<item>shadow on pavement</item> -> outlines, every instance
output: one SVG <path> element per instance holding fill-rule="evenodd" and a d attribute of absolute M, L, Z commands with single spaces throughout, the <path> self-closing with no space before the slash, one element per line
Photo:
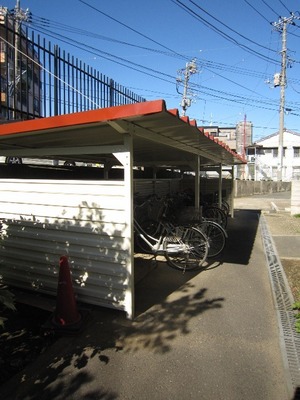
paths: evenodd
<path fill-rule="evenodd" d="M 227 229 L 228 237 L 226 247 L 220 259 L 223 263 L 227 263 L 244 265 L 248 265 L 251 255 L 253 249 L 254 243 L 258 228 L 261 210 L 241 210 L 237 209 L 234 214 L 234 218 L 229 218 Z"/>
<path fill-rule="evenodd" d="M 297 387 L 295 391 L 294 396 L 292 400 L 299 400 L 300 398 L 300 387 Z"/>
<path fill-rule="evenodd" d="M 101 384 L 101 378 L 110 380 L 109 374 L 110 364 L 114 366 L 126 362 L 125 354 L 139 353 L 145 349 L 156 354 L 165 354 L 172 351 L 174 341 L 184 335 L 188 336 L 191 332 L 189 326 L 191 318 L 200 315 L 209 310 L 222 307 L 225 298 L 208 298 L 208 289 L 199 289 L 190 282 L 186 282 L 176 293 L 172 298 L 154 306 L 146 313 L 142 314 L 133 321 L 129 321 L 118 311 L 95 307 L 82 333 L 72 337 L 62 337 L 37 360 L 9 382 L 1 387 L 1 396 L 2 400 L 39 399 L 47 400 L 60 399 L 95 399 L 104 398 L 110 400 L 119 398 L 119 393 L 112 390 L 105 390 Z M 84 394 L 81 395 L 80 390 L 84 390 Z"/>
<path fill-rule="evenodd" d="M 154 305 L 162 302 L 172 293 L 201 272 L 202 271 L 191 271 L 184 273 L 181 271 L 171 268 L 166 262 L 161 261 L 157 262 L 156 266 L 149 271 L 147 275 L 145 275 L 143 279 L 136 284 L 135 289 L 135 314 L 137 316 L 149 309 Z M 143 267 L 147 269 L 148 268 L 147 263 L 153 263 L 149 259 L 143 262 Z"/>
<path fill-rule="evenodd" d="M 137 317 L 132 325 L 125 333 L 122 347 L 125 352 L 136 352 L 143 349 L 147 349 L 154 353 L 163 354 L 172 350 L 172 342 L 178 337 L 190 334 L 189 323 L 192 318 L 200 315 L 207 311 L 217 308 L 221 308 L 225 299 L 223 297 L 211 298 L 207 296 L 208 289 L 204 288 L 198 289 L 191 281 L 182 286 L 177 292 L 172 295 L 172 298 L 167 299 L 163 302 L 155 305 L 145 313 Z"/>

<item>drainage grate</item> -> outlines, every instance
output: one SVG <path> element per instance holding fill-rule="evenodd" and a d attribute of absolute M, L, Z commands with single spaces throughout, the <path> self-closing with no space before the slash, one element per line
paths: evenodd
<path fill-rule="evenodd" d="M 295 391 L 299 388 L 300 384 L 300 336 L 295 330 L 295 321 L 294 312 L 292 311 L 293 297 L 288 284 L 287 279 L 277 252 L 275 244 L 272 237 L 269 232 L 266 221 L 263 215 L 261 215 L 260 224 L 263 243 L 273 292 L 274 299 L 277 311 L 279 327 L 280 331 L 281 343 L 284 359 L 287 365 L 287 370 L 289 377 L 290 383 Z"/>

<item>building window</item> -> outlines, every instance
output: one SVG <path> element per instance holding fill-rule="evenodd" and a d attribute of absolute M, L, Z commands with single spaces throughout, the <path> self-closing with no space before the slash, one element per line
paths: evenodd
<path fill-rule="evenodd" d="M 40 102 L 39 98 L 35 97 L 34 98 L 34 103 L 33 101 L 34 108 L 34 112 L 39 114 L 40 112 Z"/>
<path fill-rule="evenodd" d="M 5 43 L 1 41 L 0 44 L 0 62 L 3 63 L 6 61 L 6 43 Z"/>
<path fill-rule="evenodd" d="M 278 158 L 278 149 L 277 147 L 275 148 L 271 148 L 265 149 L 265 154 L 269 154 L 274 158 Z M 283 148 L 282 150 L 282 154 L 284 158 L 285 156 L 285 150 L 287 149 Z"/>
<path fill-rule="evenodd" d="M 293 172 L 292 179 L 295 180 L 300 180 L 300 167 L 293 167 Z"/>
<path fill-rule="evenodd" d="M 300 156 L 300 147 L 295 147 L 293 148 L 294 152 L 294 158 L 299 158 Z"/>

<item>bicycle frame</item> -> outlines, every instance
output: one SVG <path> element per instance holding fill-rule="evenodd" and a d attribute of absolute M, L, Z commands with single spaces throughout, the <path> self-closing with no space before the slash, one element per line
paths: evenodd
<path fill-rule="evenodd" d="M 155 255 L 160 253 L 163 254 L 163 245 L 162 247 L 164 237 L 161 233 L 158 239 L 146 233 L 139 223 L 138 223 L 136 219 L 134 219 L 134 229 L 135 229 L 137 233 L 142 239 L 149 247 L 152 253 Z"/>
<path fill-rule="evenodd" d="M 134 227 L 138 234 L 145 242 L 150 248 L 152 253 L 155 255 L 164 255 L 166 252 L 163 248 L 163 244 L 164 240 L 167 235 L 177 235 L 181 238 L 183 231 L 180 231 L 180 227 L 175 227 L 169 223 L 167 224 L 158 221 L 159 227 L 157 231 L 161 231 L 158 239 L 146 233 L 136 219 L 134 219 Z M 174 245 L 167 249 L 168 254 L 175 254 L 180 251 L 184 251 L 188 252 L 190 247 L 186 245 L 183 240 L 180 240 L 180 243 L 174 243 Z"/>

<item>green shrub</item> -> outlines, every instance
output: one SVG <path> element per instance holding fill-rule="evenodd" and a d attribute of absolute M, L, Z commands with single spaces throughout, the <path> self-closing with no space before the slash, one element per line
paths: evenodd
<path fill-rule="evenodd" d="M 299 302 L 295 302 L 292 306 L 292 309 L 295 310 L 300 310 L 300 301 L 297 301 Z"/>

